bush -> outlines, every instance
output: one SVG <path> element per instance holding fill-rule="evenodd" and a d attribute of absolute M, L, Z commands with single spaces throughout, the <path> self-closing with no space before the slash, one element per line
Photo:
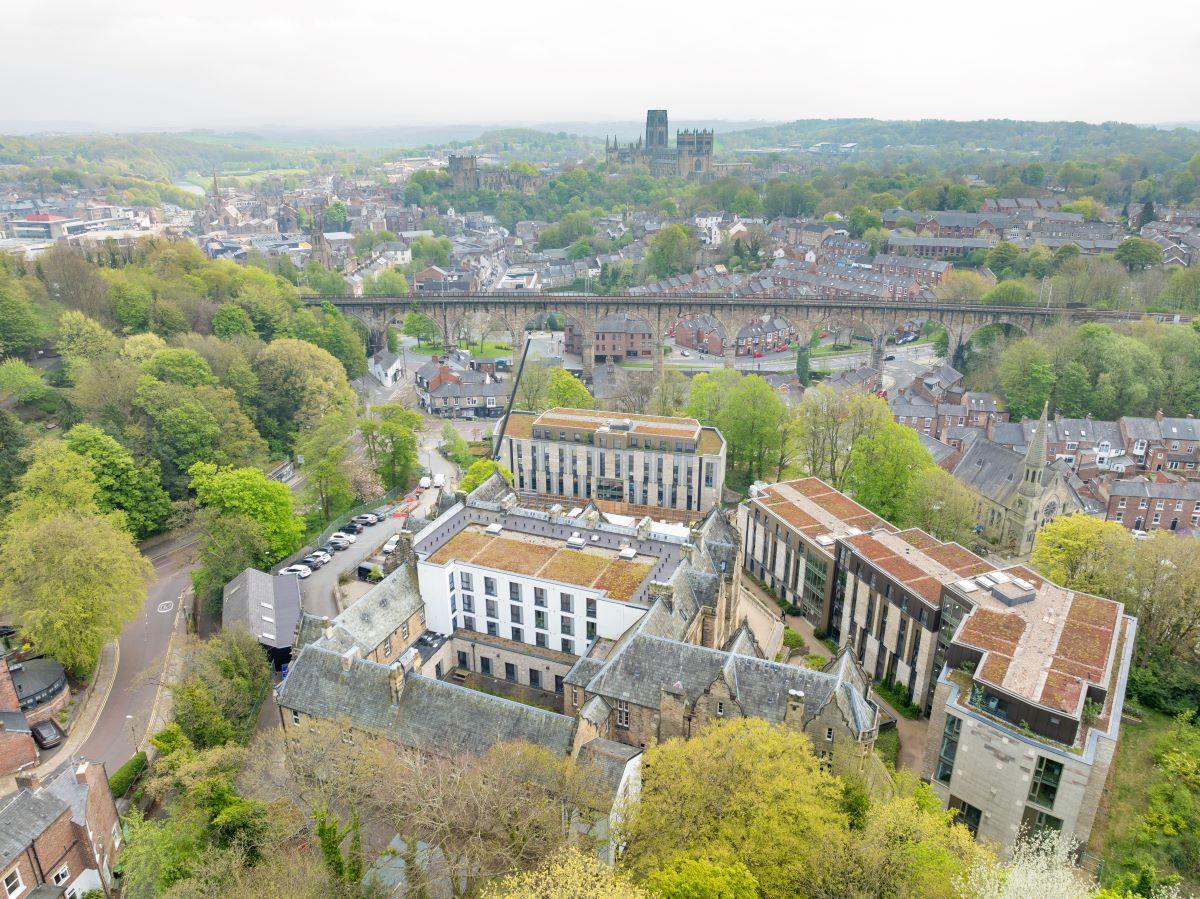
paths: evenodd
<path fill-rule="evenodd" d="M 891 727 L 880 731 L 875 743 L 875 751 L 892 770 L 896 770 L 900 745 L 900 740 L 897 728 Z"/>
<path fill-rule="evenodd" d="M 115 800 L 123 797 L 144 771 L 148 762 L 145 752 L 139 751 L 118 769 L 109 780 L 111 793 Z"/>
<path fill-rule="evenodd" d="M 876 692 L 893 708 L 902 716 L 909 719 L 918 719 L 921 715 L 921 708 L 908 700 L 906 688 L 890 680 L 884 680 L 875 685 Z"/>
<path fill-rule="evenodd" d="M 802 653 L 806 651 L 807 645 L 801 634 L 789 627 L 785 627 L 783 637 L 783 643 L 785 647 Z"/>

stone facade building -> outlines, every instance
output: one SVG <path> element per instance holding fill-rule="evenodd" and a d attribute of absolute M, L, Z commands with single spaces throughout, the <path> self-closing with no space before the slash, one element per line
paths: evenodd
<path fill-rule="evenodd" d="M 640 164 L 648 166 L 652 174 L 659 177 L 677 177 L 700 181 L 710 180 L 714 177 L 713 154 L 713 132 L 709 130 L 682 130 L 677 132 L 675 149 L 669 147 L 668 110 L 648 110 L 646 117 L 645 138 L 623 145 L 616 139 L 606 139 L 606 162 L 617 164 Z"/>
<path fill-rule="evenodd" d="M 718 430 L 702 426 L 695 419 L 557 408 L 538 414 L 515 411 L 508 417 L 500 446 L 499 461 L 516 475 L 515 486 L 520 494 L 559 498 L 564 502 L 580 506 L 591 500 L 623 504 L 635 515 L 658 507 L 701 516 L 720 502 L 725 476 L 726 445 Z"/>

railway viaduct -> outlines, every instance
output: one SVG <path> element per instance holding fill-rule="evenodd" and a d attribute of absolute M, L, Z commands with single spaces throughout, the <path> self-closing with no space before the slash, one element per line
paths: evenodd
<path fill-rule="evenodd" d="M 647 296 L 628 295 L 608 296 L 574 293 L 528 293 L 516 291 L 443 294 L 418 293 L 394 297 L 308 297 L 305 302 L 314 306 L 326 301 L 362 322 L 370 332 L 372 348 L 383 346 L 387 326 L 414 310 L 433 320 L 447 349 L 465 334 L 469 323 L 482 324 L 488 333 L 507 333 L 514 348 L 521 347 L 530 322 L 552 311 L 569 317 L 581 332 L 583 373 L 590 376 L 595 364 L 595 335 L 600 321 L 614 313 L 625 313 L 648 324 L 655 346 L 662 346 L 669 330 L 682 319 L 705 314 L 716 321 L 726 339 L 725 366 L 735 365 L 735 336 L 745 327 L 768 315 L 785 319 L 802 335 L 817 329 L 839 330 L 852 328 L 856 334 L 872 336 L 873 363 L 880 363 L 887 336 L 908 323 L 931 320 L 944 326 L 949 336 L 950 359 L 958 360 L 974 332 L 989 325 L 1008 325 L 1030 335 L 1054 322 L 1113 322 L 1139 320 L 1144 313 L 1054 306 L 1005 306 L 908 300 L 886 301 L 805 297 Z M 662 354 L 654 360 L 661 375 Z"/>

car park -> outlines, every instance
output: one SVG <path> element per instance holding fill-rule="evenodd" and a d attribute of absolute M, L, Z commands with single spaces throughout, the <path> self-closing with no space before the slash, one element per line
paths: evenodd
<path fill-rule="evenodd" d="M 373 526 L 379 522 L 379 517 L 372 513 L 362 513 L 362 514 L 354 516 L 353 521 L 366 526 Z"/>
<path fill-rule="evenodd" d="M 390 537 L 383 546 L 382 551 L 385 554 L 390 554 L 395 551 L 400 539 L 399 534 Z"/>
<path fill-rule="evenodd" d="M 319 546 L 317 551 L 322 552 L 329 556 L 332 560 L 332 554 L 338 550 L 334 545 L 332 540 Z"/>
<path fill-rule="evenodd" d="M 895 354 L 888 354 L 883 357 L 884 361 L 893 361 L 897 358 Z"/>
<path fill-rule="evenodd" d="M 294 564 L 284 568 L 280 571 L 280 575 L 295 575 L 302 579 L 309 577 L 312 573 L 312 569 L 308 566 L 304 564 Z"/>
<path fill-rule="evenodd" d="M 340 540 L 348 544 L 352 544 L 356 542 L 356 537 L 354 534 L 342 531 L 338 531 L 331 535 L 331 542 Z"/>
<path fill-rule="evenodd" d="M 315 571 L 327 563 L 323 557 L 315 555 L 310 555 L 300 560 L 299 564 L 305 565 L 314 571 Z"/>
<path fill-rule="evenodd" d="M 331 550 L 323 547 L 317 547 L 310 555 L 320 558 L 326 564 L 332 560 Z"/>
<path fill-rule="evenodd" d="M 48 719 L 31 725 L 30 731 L 37 745 L 43 750 L 52 748 L 59 745 L 63 740 L 63 732 L 53 720 Z"/>
<path fill-rule="evenodd" d="M 354 534 L 361 534 L 365 529 L 363 525 L 355 521 L 348 521 L 342 526 L 341 531 L 345 533 Z"/>
<path fill-rule="evenodd" d="M 689 351 L 687 350 L 681 350 L 681 356 L 684 357 L 689 357 L 690 355 Z"/>

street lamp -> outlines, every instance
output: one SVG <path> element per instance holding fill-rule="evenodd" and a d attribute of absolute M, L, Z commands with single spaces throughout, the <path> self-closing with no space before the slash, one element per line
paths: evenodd
<path fill-rule="evenodd" d="M 138 742 L 135 735 L 134 718 L 133 714 L 126 714 L 125 717 L 126 725 L 129 731 L 131 746 L 133 753 L 136 753 L 138 748 Z"/>

